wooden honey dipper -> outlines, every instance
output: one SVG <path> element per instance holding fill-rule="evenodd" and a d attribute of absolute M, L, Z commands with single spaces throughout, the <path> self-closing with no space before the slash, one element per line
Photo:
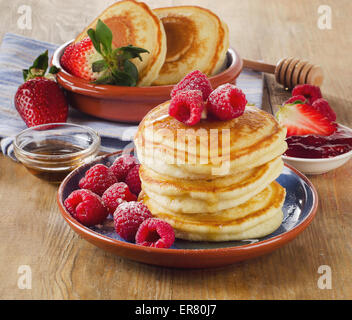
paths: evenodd
<path fill-rule="evenodd" d="M 283 58 L 275 65 L 260 62 L 246 59 L 243 59 L 244 67 L 254 70 L 268 73 L 275 74 L 276 82 L 282 85 L 286 88 L 291 89 L 298 84 L 310 84 L 318 86 L 322 85 L 323 79 L 323 72 L 320 66 L 312 64 L 306 61 L 300 60 L 296 58 L 291 57 L 289 58 Z"/>

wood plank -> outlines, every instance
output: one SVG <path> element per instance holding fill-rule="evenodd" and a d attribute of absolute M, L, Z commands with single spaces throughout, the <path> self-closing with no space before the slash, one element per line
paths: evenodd
<path fill-rule="evenodd" d="M 20 165 L 1 155 L 0 160 L 0 200 L 1 206 L 0 245 L 0 298 L 5 299 L 269 299 L 352 299 L 352 224 L 351 219 L 352 197 L 352 162 L 332 172 L 310 178 L 318 190 L 320 202 L 316 218 L 304 233 L 284 247 L 268 255 L 227 267 L 207 270 L 179 270 L 149 266 L 116 257 L 95 247 L 76 235 L 62 219 L 56 204 L 56 187 L 34 178 Z M 300 2 L 288 0 L 277 1 L 271 0 L 225 1 L 196 0 L 191 3 L 210 8 L 220 15 L 229 25 L 231 44 L 244 57 L 272 63 L 283 57 L 295 56 L 322 65 L 325 75 L 322 91 L 337 113 L 339 122 L 352 126 L 352 75 L 348 70 L 351 60 L 352 40 L 350 36 L 352 4 L 350 0 L 327 0 L 323 3 L 331 6 L 333 17 L 331 30 L 320 30 L 317 26 L 319 0 Z M 1 0 L 0 40 L 6 31 L 60 44 L 71 39 L 108 5 L 115 1 L 77 0 L 73 1 Z M 272 75 L 266 75 L 263 108 L 268 111 L 275 110 L 290 94 L 277 85 Z M 33 17 L 33 30 L 20 30 L 17 25 L 17 8 L 25 3 L 31 6 Z M 28 265 L 32 268 L 33 281 L 31 290 L 20 290 L 17 285 L 19 275 L 17 271 L 20 265 Z M 329 265 L 332 271 L 332 290 L 320 290 L 317 285 L 319 277 L 318 268 L 322 265 Z M 152 6 L 189 4 L 189 1 L 168 1 L 154 0 L 146 2 Z"/>

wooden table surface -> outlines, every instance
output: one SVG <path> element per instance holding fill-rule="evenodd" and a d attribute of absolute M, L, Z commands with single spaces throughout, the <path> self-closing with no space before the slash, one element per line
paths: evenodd
<path fill-rule="evenodd" d="M 311 224 L 298 238 L 271 254 L 223 268 L 200 270 L 179 270 L 150 266 L 126 260 L 100 250 L 76 235 L 62 219 L 56 203 L 57 187 L 38 180 L 31 175 L 20 165 L 1 155 L 0 160 L 0 299 L 352 299 L 352 161 L 337 170 L 317 176 L 310 177 L 318 192 L 320 200 L 316 217 Z M 297 1 L 288 0 L 210 1 L 166 1 L 145 1 L 153 7 L 174 4 L 197 4 L 214 10 L 229 24 L 231 43 L 243 57 L 275 63 L 279 58 L 293 56 L 306 59 L 323 67 L 326 76 L 321 90 L 336 112 L 339 123 L 352 126 L 352 81 L 351 64 L 352 38 L 350 33 L 352 28 L 352 4 L 351 0 Z M 61 44 L 72 38 L 112 1 L 76 0 L 38 0 L 0 0 L 0 39 L 7 31 Z M 280 87 L 275 85 L 272 75 L 266 75 L 263 107 L 269 111 L 289 95 Z M 318 8 L 321 4 L 330 5 L 332 16 L 331 29 L 318 29 Z M 29 5 L 32 12 L 32 30 L 20 30 L 17 21 L 21 15 L 17 10 L 22 5 Z M 32 274 L 32 289 L 20 289 L 18 285 L 22 265 L 30 266 Z M 318 285 L 320 266 L 327 266 L 331 272 L 331 289 L 321 289 Z"/>

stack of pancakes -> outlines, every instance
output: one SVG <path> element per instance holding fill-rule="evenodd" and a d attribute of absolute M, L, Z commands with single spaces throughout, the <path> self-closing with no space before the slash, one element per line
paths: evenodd
<path fill-rule="evenodd" d="M 261 237 L 271 233 L 280 226 L 283 218 L 282 207 L 286 192 L 275 180 L 281 173 L 283 166 L 281 155 L 288 148 L 285 141 L 286 131 L 271 115 L 255 107 L 247 106 L 243 115 L 230 121 L 220 121 L 209 119 L 203 120 L 195 126 L 189 127 L 168 115 L 168 101 L 149 112 L 140 124 L 135 138 L 136 150 L 141 163 L 140 174 L 142 189 L 141 199 L 149 208 L 153 215 L 166 221 L 172 225 L 178 238 L 199 241 L 217 241 L 238 240 Z"/>
<path fill-rule="evenodd" d="M 207 9 L 195 6 L 184 6 L 160 8 L 152 10 L 144 3 L 131 0 L 123 0 L 115 3 L 104 11 L 74 39 L 76 43 L 87 37 L 87 30 L 95 27 L 99 18 L 111 29 L 113 36 L 113 44 L 115 48 L 128 45 L 134 45 L 148 50 L 150 54 L 143 54 L 143 61 L 133 60 L 139 72 L 139 86 L 160 85 L 174 84 L 181 80 L 188 73 L 196 69 L 201 71 L 209 76 L 216 74 L 226 65 L 226 55 L 229 45 L 229 34 L 227 25 L 216 15 Z"/>

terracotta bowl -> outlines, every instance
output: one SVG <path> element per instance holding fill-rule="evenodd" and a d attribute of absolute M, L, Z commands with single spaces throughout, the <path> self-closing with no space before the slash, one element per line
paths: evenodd
<path fill-rule="evenodd" d="M 84 176 L 86 171 L 94 165 L 99 163 L 110 166 L 122 151 L 99 157 L 92 162 L 81 166 L 69 174 L 61 184 L 57 194 L 57 200 L 62 216 L 71 228 L 75 232 L 89 242 L 102 249 L 122 257 L 144 263 L 166 267 L 183 268 L 203 268 L 224 266 L 266 254 L 281 247 L 299 235 L 312 221 L 317 210 L 318 202 L 318 196 L 314 187 L 308 179 L 298 171 L 286 164 L 282 174 L 277 180 L 286 190 L 287 194 L 283 208 L 284 216 L 282 224 L 276 231 L 262 238 L 238 241 L 216 242 L 195 242 L 177 239 L 170 249 L 144 247 L 124 240 L 117 235 L 113 226 L 112 217 L 108 217 L 104 224 L 88 228 L 83 225 L 73 218 L 64 206 L 64 201 L 70 193 L 77 189 L 79 180 Z"/>
<path fill-rule="evenodd" d="M 173 85 L 161 86 L 139 87 L 130 87 L 106 85 L 95 85 L 86 80 L 78 78 L 70 74 L 63 69 L 60 64 L 60 60 L 65 48 L 73 41 L 69 41 L 58 48 L 55 52 L 52 59 L 52 64 L 62 69 L 57 75 L 57 82 L 64 88 L 66 92 L 71 106 L 87 114 L 109 120 L 136 123 L 140 121 L 150 109 L 169 99 Z M 210 78 L 211 85 L 215 88 L 224 83 L 235 83 L 236 79 L 239 75 L 243 67 L 242 59 L 234 49 L 229 49 L 227 53 L 227 66 L 224 71 Z"/>

